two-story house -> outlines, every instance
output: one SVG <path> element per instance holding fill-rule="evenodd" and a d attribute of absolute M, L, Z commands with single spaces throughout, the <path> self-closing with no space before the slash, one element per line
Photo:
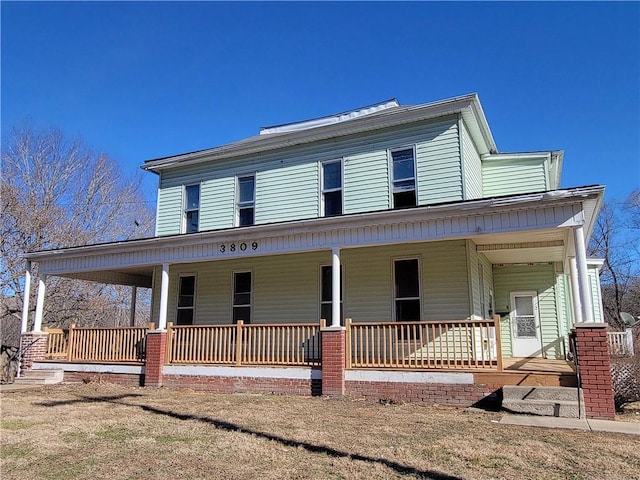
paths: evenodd
<path fill-rule="evenodd" d="M 585 249 L 603 198 L 604 186 L 560 187 L 563 151 L 499 153 L 477 95 L 472 94 L 426 104 L 402 106 L 395 99 L 335 115 L 260 129 L 259 135 L 215 148 L 146 161 L 142 168 L 158 176 L 156 234 L 154 238 L 29 253 L 26 260 L 39 263 L 39 273 L 153 289 L 152 320 L 160 330 L 173 325 L 243 325 L 317 323 L 322 317 L 336 329 L 349 318 L 353 324 L 403 322 L 431 323 L 498 318 L 499 331 L 471 334 L 488 344 L 500 337 L 502 358 L 541 357 L 564 360 L 568 351 L 567 336 L 574 323 L 603 321 L 597 263 L 586 258 Z M 41 277 L 34 331 L 40 331 L 46 282 Z M 421 341 L 425 345 L 444 335 L 430 330 Z M 455 335 L 438 348 L 440 352 L 457 342 Z"/>

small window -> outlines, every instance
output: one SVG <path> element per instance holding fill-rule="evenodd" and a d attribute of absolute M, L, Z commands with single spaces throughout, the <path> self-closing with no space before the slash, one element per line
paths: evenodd
<path fill-rule="evenodd" d="M 342 160 L 322 163 L 322 215 L 326 217 L 340 215 L 343 213 L 343 195 L 342 190 L 343 186 L 342 171 Z"/>
<path fill-rule="evenodd" d="M 176 322 L 177 325 L 192 325 L 194 322 L 195 300 L 195 276 L 191 275 L 187 276 L 179 276 L 179 285 L 177 311 Z"/>
<path fill-rule="evenodd" d="M 393 180 L 392 184 L 393 204 L 393 208 L 397 209 L 417 206 L 416 195 L 415 168 L 414 148 L 408 148 L 391 152 L 392 168 L 392 176 Z"/>
<path fill-rule="evenodd" d="M 320 314 L 320 318 L 325 319 L 327 325 L 332 325 L 332 287 L 333 283 L 332 278 L 332 266 L 321 266 L 321 293 Z M 341 324 L 343 324 L 343 290 L 341 287 L 340 295 L 340 310 Z M 340 268 L 340 283 L 342 287 L 344 285 L 342 273 L 342 267 Z"/>
<path fill-rule="evenodd" d="M 237 177 L 237 226 L 247 226 L 254 225 L 255 221 L 255 175 L 249 175 L 245 176 Z"/>
<path fill-rule="evenodd" d="M 403 259 L 394 261 L 394 295 L 395 321 L 420 321 L 421 317 L 421 306 L 419 274 L 419 264 L 418 259 Z"/>
<path fill-rule="evenodd" d="M 184 221 L 185 225 L 184 230 L 185 233 L 191 233 L 198 232 L 199 228 L 200 189 L 200 184 L 196 185 L 191 185 L 185 186 L 184 194 Z"/>
<path fill-rule="evenodd" d="M 233 323 L 236 324 L 240 319 L 246 324 L 251 323 L 252 282 L 252 272 L 233 272 Z"/>

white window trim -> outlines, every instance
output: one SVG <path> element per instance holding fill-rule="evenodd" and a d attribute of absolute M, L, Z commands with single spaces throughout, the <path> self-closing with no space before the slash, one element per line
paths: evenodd
<path fill-rule="evenodd" d="M 421 255 L 416 255 L 414 256 L 393 257 L 391 260 L 392 286 L 392 321 L 396 322 L 396 276 L 395 265 L 396 261 L 409 260 L 417 260 L 418 264 L 418 289 L 419 297 L 402 297 L 401 300 L 407 300 L 418 299 L 420 306 L 420 319 L 424 320 L 423 290 L 422 285 L 423 280 L 422 263 Z"/>
<path fill-rule="evenodd" d="M 198 227 L 197 232 L 201 231 L 200 230 L 201 219 L 202 189 L 202 182 L 198 183 L 192 183 L 183 185 L 182 192 L 182 209 L 181 230 L 180 228 L 181 233 L 186 233 L 187 219 L 187 211 L 198 211 Z M 198 209 L 187 209 L 187 187 L 197 186 L 199 194 Z"/>
<path fill-rule="evenodd" d="M 253 269 L 242 269 L 238 270 L 233 270 L 231 273 L 231 306 L 230 315 L 231 323 L 233 323 L 234 314 L 234 308 L 239 307 L 250 307 L 250 317 L 249 322 L 253 324 L 253 320 L 254 313 L 253 309 L 254 297 L 254 281 L 255 277 Z M 236 293 L 235 290 L 235 274 L 248 273 L 252 274 L 251 275 L 251 279 L 250 296 L 249 295 L 250 303 L 248 304 L 240 304 L 236 305 L 234 299 Z"/>
<path fill-rule="evenodd" d="M 318 318 L 321 318 L 322 314 L 322 305 L 325 304 L 332 305 L 332 301 L 322 301 L 322 268 L 332 268 L 332 264 L 320 264 L 318 271 L 318 292 L 319 296 L 318 311 Z M 341 269 L 342 279 L 340 287 L 341 287 L 341 296 L 340 303 L 343 314 L 342 316 L 345 317 L 344 311 L 345 295 L 345 269 L 343 264 L 340 265 Z M 341 319 L 341 324 L 343 324 L 343 319 Z"/>
<path fill-rule="evenodd" d="M 176 316 L 175 321 L 177 325 L 178 310 L 193 309 L 193 325 L 197 324 L 196 323 L 196 313 L 197 297 L 197 293 L 198 281 L 196 273 L 189 273 L 187 272 L 179 274 L 176 292 Z M 194 283 L 193 306 L 191 307 L 180 307 L 179 304 L 180 295 L 181 279 L 185 277 L 194 277 Z"/>
<path fill-rule="evenodd" d="M 325 216 L 325 209 L 324 194 L 338 191 L 342 191 L 341 200 L 341 215 L 344 215 L 345 209 L 344 180 L 344 158 L 339 158 L 337 159 L 327 160 L 319 162 L 319 193 L 320 191 L 319 200 L 320 211 L 319 214 L 320 218 Z M 324 189 L 324 164 L 340 163 L 341 173 L 341 188 Z"/>
<path fill-rule="evenodd" d="M 417 149 L 415 144 L 397 147 L 387 149 L 387 154 L 389 178 L 389 204 L 392 209 L 395 208 L 394 201 L 394 184 L 395 180 L 393 170 L 393 158 L 392 154 L 395 152 L 411 149 L 413 151 L 414 171 L 414 188 L 416 200 L 416 206 L 419 205 L 418 196 L 418 187 L 417 156 Z"/>
<path fill-rule="evenodd" d="M 240 209 L 252 206 L 254 211 L 254 220 L 253 225 L 257 224 L 256 223 L 256 199 L 257 181 L 257 177 L 256 172 L 247 172 L 249 173 L 237 174 L 235 177 L 235 182 L 234 215 L 235 219 L 234 222 L 234 226 L 239 227 L 240 225 Z M 244 202 L 241 208 L 240 203 L 240 196 L 239 179 L 247 177 L 253 177 L 254 183 L 253 196 L 253 200 L 250 206 L 249 202 Z"/>

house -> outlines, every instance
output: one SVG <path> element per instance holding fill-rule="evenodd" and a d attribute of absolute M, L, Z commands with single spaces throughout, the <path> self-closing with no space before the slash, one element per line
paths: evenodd
<path fill-rule="evenodd" d="M 537 358 L 566 364 L 573 325 L 603 322 L 597 262 L 586 259 L 585 249 L 603 198 L 604 186 L 560 187 L 563 151 L 500 153 L 476 94 L 426 104 L 404 106 L 393 100 L 326 117 L 263 128 L 253 137 L 215 148 L 147 161 L 141 168 L 158 176 L 156 235 L 152 238 L 29 253 L 26 281 L 30 286 L 30 264 L 37 261 L 41 275 L 32 333 L 40 333 L 47 274 L 152 289 L 152 329 L 147 336 L 147 360 L 141 371 L 152 384 L 222 384 L 229 379 L 250 378 L 254 387 L 274 388 L 262 379 L 290 373 L 301 390 L 321 380 L 323 392 L 366 394 L 366 385 L 435 384 L 422 395 L 465 396 L 459 385 L 484 385 L 472 394 L 479 398 L 493 391 L 505 378 L 493 376 L 481 384 L 479 370 L 503 372 L 505 363 Z M 55 335 L 62 339 L 59 355 L 70 355 L 70 332 L 49 332 L 49 359 Z M 326 356 L 336 357 L 339 372 L 334 375 Z M 240 370 L 240 357 L 248 358 L 253 370 Z M 162 353 L 155 364 L 150 361 L 150 351 Z M 408 369 L 389 380 L 389 371 Z M 22 331 L 27 332 L 29 319 L 25 312 Z M 255 370 L 255 365 L 268 365 L 271 370 Z M 302 374 L 295 365 L 309 367 Z"/>

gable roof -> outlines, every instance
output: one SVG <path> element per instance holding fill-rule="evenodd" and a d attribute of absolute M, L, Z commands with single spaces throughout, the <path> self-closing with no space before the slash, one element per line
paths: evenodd
<path fill-rule="evenodd" d="M 404 106 L 398 105 L 395 99 L 339 114 L 267 128 L 269 132 L 218 147 L 145 161 L 142 169 L 157 173 L 168 168 L 195 164 L 208 161 L 219 160 L 312 143 L 324 140 L 388 128 L 454 114 L 460 114 L 481 154 L 497 153 L 497 148 L 485 116 L 477 93 L 461 96 L 425 104 Z M 374 108 L 383 104 L 383 108 Z"/>

